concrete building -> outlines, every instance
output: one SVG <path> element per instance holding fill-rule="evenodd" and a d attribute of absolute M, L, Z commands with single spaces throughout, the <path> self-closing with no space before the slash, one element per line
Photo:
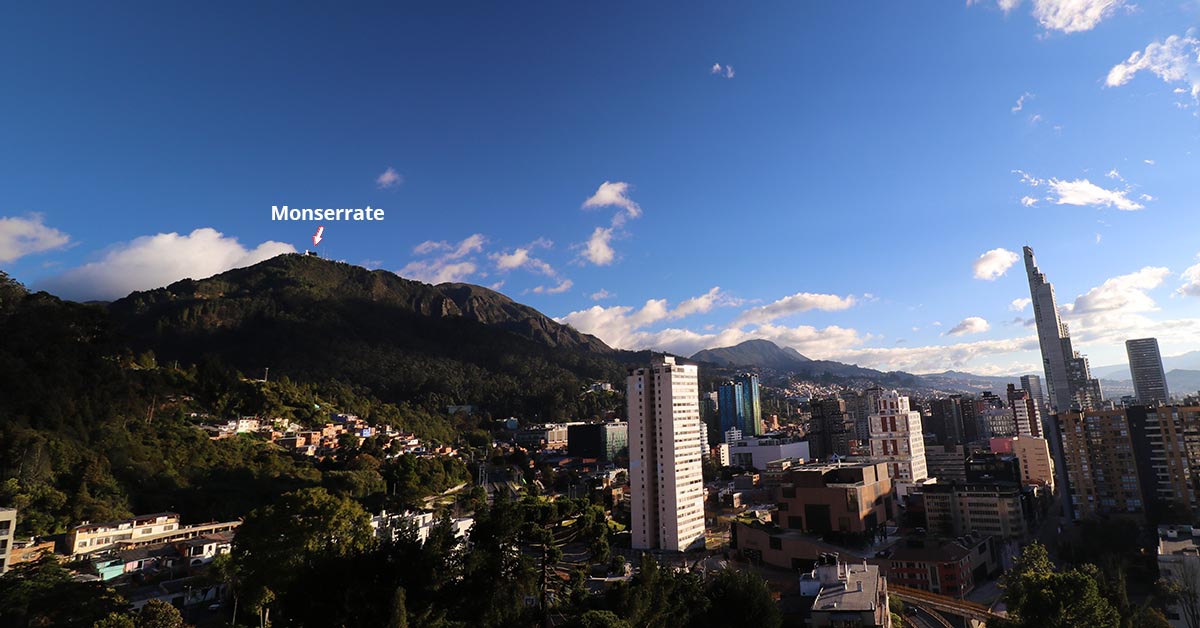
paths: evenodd
<path fill-rule="evenodd" d="M 1034 402 L 1038 410 L 1038 416 L 1043 422 L 1049 413 L 1045 395 L 1043 391 L 1041 377 L 1034 375 L 1025 375 L 1020 378 L 1020 387 L 1028 393 L 1030 397 Z"/>
<path fill-rule="evenodd" d="M 1056 486 L 1054 465 L 1047 439 L 1028 436 L 1019 436 L 1008 438 L 993 438 L 990 442 L 990 450 L 995 453 L 1009 453 L 1015 456 L 1019 460 L 1022 482 L 1026 484 L 1041 484 L 1054 491 Z"/>
<path fill-rule="evenodd" d="M 745 437 L 729 441 L 730 465 L 738 467 L 765 470 L 770 462 L 786 458 L 798 458 L 806 460 L 810 458 L 809 441 L 780 435 L 767 435 L 762 437 Z"/>
<path fill-rule="evenodd" d="M 961 444 L 954 445 L 937 445 L 926 449 L 926 458 L 929 477 L 936 478 L 938 482 L 966 482 L 966 460 L 969 454 L 968 450 Z"/>
<path fill-rule="evenodd" d="M 1007 388 L 1007 398 L 1016 428 L 1016 435 L 1041 436 L 1041 416 L 1036 402 L 1028 391 L 1022 388 L 1018 388 L 1010 383 Z"/>
<path fill-rule="evenodd" d="M 647 550 L 683 551 L 704 546 L 704 495 L 701 460 L 705 441 L 705 431 L 700 419 L 697 366 L 678 365 L 671 356 L 656 356 L 649 367 L 630 369 L 627 381 L 627 403 L 629 428 L 632 548 Z"/>
<path fill-rule="evenodd" d="M 1126 349 L 1137 402 L 1144 405 L 1169 404 L 1170 398 L 1157 338 L 1144 338 L 1126 340 Z"/>
<path fill-rule="evenodd" d="M 878 566 L 865 563 L 841 563 L 837 554 L 825 554 L 819 558 L 817 565 L 810 573 L 801 576 L 800 587 L 802 597 L 814 596 L 814 600 L 807 625 L 816 628 L 892 628 L 887 583 Z"/>
<path fill-rule="evenodd" d="M 1022 475 L 1019 461 L 1016 456 L 1009 453 L 999 453 L 978 451 L 972 453 L 968 458 L 966 464 L 966 477 L 968 483 L 1006 483 L 1018 486 L 1022 484 Z"/>
<path fill-rule="evenodd" d="M 628 424 L 621 422 L 577 424 L 568 426 L 568 454 L 574 457 L 593 458 L 603 461 L 610 462 L 628 445 Z"/>
<path fill-rule="evenodd" d="M 845 400 L 837 396 L 810 400 L 811 422 L 810 446 L 812 455 L 816 459 L 826 460 L 833 456 L 844 458 L 852 455 L 852 449 L 858 439 L 855 422 L 848 410 Z"/>
<path fill-rule="evenodd" d="M 119 543 L 160 537 L 179 529 L 180 520 L 178 513 L 156 513 L 125 520 L 94 524 L 86 522 L 72 529 L 68 534 L 68 544 L 72 555 L 89 554 L 113 548 Z"/>
<path fill-rule="evenodd" d="M 1025 246 L 1023 250 L 1036 326 L 1049 393 L 1051 410 L 1057 414 L 1074 409 L 1092 409 L 1102 407 L 1102 394 L 1098 380 L 1092 378 L 1086 357 L 1073 350 L 1068 327 L 1060 318 L 1053 287 L 1037 266 L 1032 248 Z"/>
<path fill-rule="evenodd" d="M 1012 484 L 939 484 L 925 485 L 922 489 L 925 501 L 927 526 L 931 534 L 957 536 L 971 532 L 1006 539 L 1016 540 L 1024 538 L 1029 530 L 1027 523 L 1028 512 L 1024 504 L 1020 487 Z"/>
<path fill-rule="evenodd" d="M 1135 406 L 1125 410 L 1131 429 L 1144 425 L 1142 430 L 1135 429 L 1132 435 L 1135 454 L 1139 462 L 1138 468 L 1147 502 L 1156 501 L 1161 505 L 1181 510 L 1180 514 L 1200 512 L 1200 406 Z"/>
<path fill-rule="evenodd" d="M 17 510 L 13 508 L 0 508 L 0 575 L 6 572 L 12 563 L 12 555 L 15 548 L 15 534 L 17 514 Z"/>
<path fill-rule="evenodd" d="M 936 444 L 943 445 L 960 445 L 967 442 L 964 432 L 964 424 L 962 402 L 962 395 L 952 395 L 946 398 L 934 399 L 930 401 L 930 414 L 928 424 L 928 430 L 922 430 L 928 435 L 933 434 Z M 934 477 L 939 477 L 935 473 Z"/>
<path fill-rule="evenodd" d="M 1064 451 L 1072 453 L 1065 458 L 1070 510 L 1075 518 L 1122 513 L 1145 513 L 1145 501 L 1131 434 L 1131 426 L 1125 409 L 1062 413 L 1058 415 Z"/>
<path fill-rule="evenodd" d="M 965 534 L 954 538 L 908 538 L 888 548 L 877 561 L 885 568 L 885 574 L 891 584 L 938 593 L 951 597 L 961 598 L 975 588 L 976 584 L 985 582 L 1001 569 L 1000 548 L 991 536 L 976 534 Z"/>
<path fill-rule="evenodd" d="M 559 449 L 568 446 L 568 434 L 569 424 L 547 424 L 527 427 L 516 432 L 513 440 L 519 445 L 529 450 L 552 449 Z"/>
<path fill-rule="evenodd" d="M 835 532 L 850 535 L 869 536 L 894 516 L 893 508 L 894 494 L 887 463 L 830 464 L 809 464 L 792 467 L 784 472 L 775 494 L 776 503 L 775 524 L 788 529 L 822 533 Z"/>
<path fill-rule="evenodd" d="M 879 396 L 875 412 L 870 417 L 870 430 L 871 458 L 876 461 L 887 462 L 890 474 L 899 497 L 904 498 L 912 488 L 928 480 L 920 413 L 910 409 L 908 398 L 893 390 Z"/>

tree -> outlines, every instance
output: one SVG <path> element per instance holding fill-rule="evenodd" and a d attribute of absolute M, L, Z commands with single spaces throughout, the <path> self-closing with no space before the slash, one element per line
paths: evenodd
<path fill-rule="evenodd" d="M 1004 598 L 1008 607 L 1009 619 L 1005 625 L 1017 628 L 1070 628 L 1080 626 L 1095 628 L 1117 628 L 1120 624 L 1120 614 L 1101 593 L 1100 572 L 1093 564 L 1062 572 L 1055 571 L 1044 546 L 1036 542 L 1025 547 L 1014 568 L 1003 575 L 1002 584 L 1005 591 Z"/>
<path fill-rule="evenodd" d="M 1181 615 L 1189 628 L 1200 628 L 1200 562 L 1186 555 L 1180 556 L 1181 560 L 1172 563 L 1163 576 L 1174 603 L 1179 607 Z"/>
<path fill-rule="evenodd" d="M 706 583 L 705 593 L 709 603 L 708 611 L 702 616 L 700 625 L 714 628 L 733 625 L 750 625 L 759 628 L 778 628 L 782 622 L 782 616 L 764 580 L 753 573 L 731 569 L 724 569 Z"/>
<path fill-rule="evenodd" d="M 52 626 L 68 628 L 91 628 L 95 623 L 108 620 L 109 616 L 125 608 L 125 600 L 111 590 L 96 583 L 73 582 L 71 573 L 52 555 L 44 554 L 37 560 L 17 565 L 0 578 L 0 626 L 22 628 L 29 626 Z"/>
<path fill-rule="evenodd" d="M 179 610 L 169 603 L 158 600 L 150 600 L 142 609 L 136 622 L 137 628 L 185 628 L 186 625 Z"/>

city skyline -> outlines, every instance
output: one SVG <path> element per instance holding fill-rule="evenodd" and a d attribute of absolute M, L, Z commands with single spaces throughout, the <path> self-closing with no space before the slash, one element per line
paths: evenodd
<path fill-rule="evenodd" d="M 234 20 L 169 7 L 90 9 L 64 23 L 50 6 L 9 9 L 3 50 L 28 62 L 0 71 L 13 92 L 31 95 L 0 104 L 6 149 L 0 149 L 0 265 L 29 286 L 76 299 L 109 299 L 308 247 L 318 223 L 270 221 L 272 206 L 386 209 L 382 223 L 326 222 L 323 255 L 421 280 L 460 280 L 491 287 L 623 349 L 650 348 L 684 354 L 762 337 L 814 357 L 919 373 L 953 369 L 988 374 L 1042 373 L 1018 260 L 1021 245 L 1032 245 L 1056 286 L 1076 348 L 1098 366 L 1123 363 L 1126 338 L 1157 337 L 1164 357 L 1200 350 L 1200 249 L 1188 238 L 1197 224 L 1197 107 L 1200 94 L 1198 7 L 1083 2 L 1078 13 L 983 1 L 961 5 L 898 7 L 697 7 L 684 16 L 656 7 L 546 7 L 521 13 L 492 7 L 465 18 L 437 10 L 381 6 L 333 23 L 320 7 L 238 9 Z M 53 31 L 73 46 L 50 50 L 34 38 Z M 742 231 L 736 246 L 723 241 L 732 226 Z M 132 61 L 151 81 L 122 72 Z"/>

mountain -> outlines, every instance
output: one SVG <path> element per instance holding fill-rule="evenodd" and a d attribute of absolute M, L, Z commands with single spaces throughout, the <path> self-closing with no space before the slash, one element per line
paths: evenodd
<path fill-rule="evenodd" d="M 1000 394 L 1004 392 L 1008 384 L 1020 385 L 1020 375 L 1006 376 L 986 376 L 957 371 L 949 370 L 941 373 L 923 374 L 919 376 L 928 387 L 940 390 L 955 390 L 973 392 L 991 391 Z"/>
<path fill-rule="evenodd" d="M 158 358 L 196 364 L 210 355 L 252 377 L 284 375 L 304 381 L 337 380 L 364 387 L 385 400 L 419 403 L 431 409 L 453 404 L 478 404 L 494 412 L 549 419 L 571 415 L 580 385 L 590 380 L 617 381 L 624 374 L 614 358 L 626 357 L 593 336 L 583 334 L 497 292 L 477 286 L 452 283 L 432 285 L 406 279 L 386 271 L 376 271 L 306 255 L 288 254 L 201 280 L 186 279 L 158 289 L 134 293 L 107 306 L 114 323 L 135 351 L 153 350 Z"/>
<path fill-rule="evenodd" d="M 702 350 L 691 356 L 691 360 L 707 362 L 726 367 L 751 366 L 781 370 L 789 370 L 798 368 L 813 361 L 791 348 L 782 348 L 768 340 L 754 339 L 745 341 L 735 346 Z"/>

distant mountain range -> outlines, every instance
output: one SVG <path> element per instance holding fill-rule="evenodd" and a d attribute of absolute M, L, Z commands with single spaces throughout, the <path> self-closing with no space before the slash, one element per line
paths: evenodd
<path fill-rule="evenodd" d="M 870 380 L 882 386 L 913 387 L 921 385 L 920 377 L 900 371 L 885 372 L 860 366 L 825 360 L 813 360 L 790 348 L 783 348 L 768 340 L 755 339 L 745 341 L 734 346 L 702 350 L 691 356 L 692 360 L 716 365 L 725 368 L 744 368 L 765 369 L 787 375 L 796 375 L 819 381 L 840 379 L 855 380 Z"/>
<path fill-rule="evenodd" d="M 1163 362 L 1164 370 L 1168 372 L 1174 370 L 1200 370 L 1200 351 L 1193 351 L 1178 356 L 1164 357 Z M 1117 364 L 1095 367 L 1091 369 L 1093 377 L 1102 379 L 1125 380 L 1131 379 L 1128 363 Z"/>

